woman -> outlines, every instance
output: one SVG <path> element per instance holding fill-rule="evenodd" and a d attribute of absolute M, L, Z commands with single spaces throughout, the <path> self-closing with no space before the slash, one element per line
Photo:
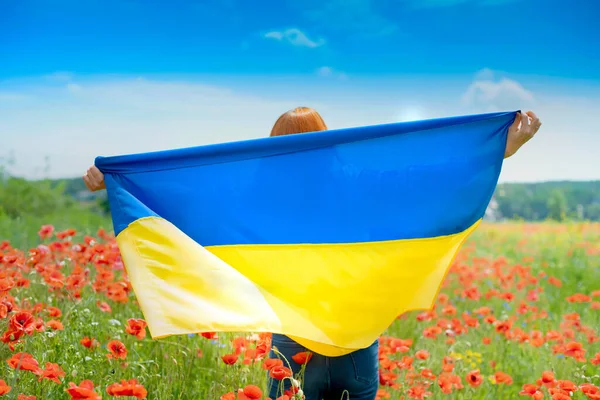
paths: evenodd
<path fill-rule="evenodd" d="M 352 400 L 374 400 L 378 389 L 379 380 L 378 365 L 378 344 L 376 340 L 371 346 L 340 357 L 327 357 L 317 354 L 313 354 L 305 370 L 302 386 L 306 400 L 338 400 L 344 398 L 348 398 Z M 270 136 L 277 136 L 327 130 L 327 126 L 320 115 L 313 109 L 305 107 L 300 107 L 282 114 L 273 126 Z M 541 126 L 541 122 L 532 111 L 523 114 L 519 114 L 509 129 L 505 152 L 505 158 L 514 155 L 520 147 L 532 138 Z M 293 356 L 308 350 L 288 337 L 281 335 L 273 335 L 272 344 L 285 358 L 296 375 L 300 370 L 300 365 L 294 361 Z M 94 191 L 105 188 L 103 174 L 93 165 L 88 170 L 83 179 L 90 190 Z M 282 395 L 277 381 L 271 379 L 270 396 L 272 400 Z M 287 379 L 284 389 L 289 390 L 290 385 Z M 278 359 L 279 355 L 271 352 L 271 357 Z"/>

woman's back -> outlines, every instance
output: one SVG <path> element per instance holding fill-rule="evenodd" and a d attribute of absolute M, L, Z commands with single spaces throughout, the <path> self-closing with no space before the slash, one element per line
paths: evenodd
<path fill-rule="evenodd" d="M 272 341 L 273 349 L 269 356 L 274 359 L 281 359 L 284 368 L 275 367 L 269 371 L 270 383 L 269 397 L 274 400 L 286 394 L 290 395 L 298 391 L 300 387 L 294 387 L 291 380 L 285 378 L 293 378 L 302 382 L 302 390 L 306 400 L 338 400 L 344 398 L 344 392 L 353 400 L 375 400 L 379 382 L 378 363 L 378 342 L 376 341 L 368 348 L 338 357 L 328 357 L 312 352 L 302 345 L 287 336 L 274 334 Z M 281 115 L 272 128 L 271 137 L 327 130 L 327 126 L 320 115 L 315 110 L 305 107 L 298 107 Z M 301 179 L 318 179 L 319 171 L 323 172 L 332 166 L 316 165 L 309 165 L 305 171 L 301 170 L 293 172 L 294 176 L 285 177 L 290 188 Z M 320 198 L 309 199 L 303 198 L 304 202 L 315 202 L 316 207 Z M 277 173 L 277 171 L 264 171 L 262 165 L 257 173 Z M 265 205 L 269 207 L 289 206 L 289 204 L 275 204 Z M 332 190 L 327 186 L 323 186 L 322 191 Z M 299 376 L 305 365 L 303 376 Z M 284 369 L 291 366 L 291 371 Z"/>

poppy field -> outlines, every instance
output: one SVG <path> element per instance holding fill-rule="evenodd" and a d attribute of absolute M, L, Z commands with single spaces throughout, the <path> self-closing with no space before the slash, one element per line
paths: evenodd
<path fill-rule="evenodd" d="M 514 223 L 499 224 L 483 223 L 467 241 L 456 258 L 432 310 L 402 314 L 380 339 L 380 370 L 378 399 L 600 399 L 600 223 Z M 152 340 L 130 284 L 113 237 L 102 229 L 91 235 L 70 229 L 59 231 L 51 225 L 43 225 L 31 248 L 14 248 L 8 239 L 0 243 L 0 398 L 25 400 L 40 399 L 169 399 L 267 400 L 267 381 L 291 382 L 291 387 L 279 399 L 302 399 L 302 376 L 290 376 L 291 362 L 310 368 L 310 354 L 298 354 L 288 361 L 270 358 L 270 334 L 228 334 L 209 332 Z"/>

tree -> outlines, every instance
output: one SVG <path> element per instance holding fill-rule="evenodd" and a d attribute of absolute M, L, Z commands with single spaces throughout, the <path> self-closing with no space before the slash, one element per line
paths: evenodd
<path fill-rule="evenodd" d="M 566 219 L 568 209 L 568 205 L 566 197 L 563 190 L 558 189 L 554 189 L 549 196 L 547 201 L 548 217 L 554 220 L 558 221 L 562 221 Z"/>
<path fill-rule="evenodd" d="M 594 203 L 589 205 L 588 204 L 587 208 L 584 208 L 584 219 L 586 219 L 594 221 L 600 221 L 600 203 Z"/>

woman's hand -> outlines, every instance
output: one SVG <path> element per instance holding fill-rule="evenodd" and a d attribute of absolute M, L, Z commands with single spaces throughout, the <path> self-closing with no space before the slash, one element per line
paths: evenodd
<path fill-rule="evenodd" d="M 104 180 L 104 176 L 100 170 L 95 166 L 91 166 L 83 177 L 84 182 L 90 191 L 97 191 L 106 188 Z"/>
<path fill-rule="evenodd" d="M 505 153 L 505 159 L 515 154 L 519 149 L 523 145 L 531 139 L 536 134 L 542 124 L 539 119 L 531 110 L 526 113 L 518 113 L 513 124 L 509 128 Z"/>

